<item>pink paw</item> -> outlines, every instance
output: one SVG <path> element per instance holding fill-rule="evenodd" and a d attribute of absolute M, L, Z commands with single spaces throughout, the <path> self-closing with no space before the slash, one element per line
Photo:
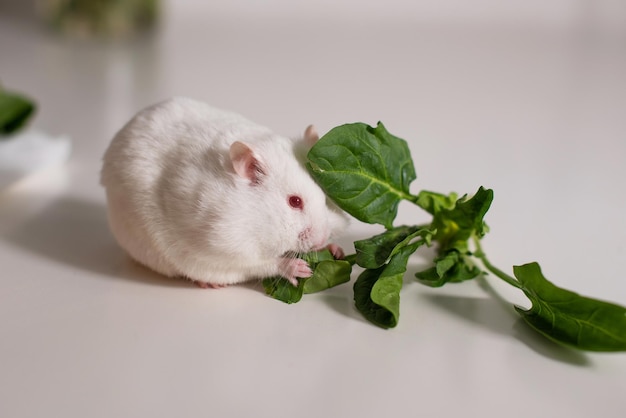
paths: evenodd
<path fill-rule="evenodd" d="M 223 284 L 217 284 L 204 282 L 202 281 L 192 280 L 193 283 L 198 287 L 204 289 L 212 288 L 213 289 L 217 289 L 227 287 L 227 285 Z"/>
<path fill-rule="evenodd" d="M 295 286 L 299 285 L 298 284 L 297 278 L 304 278 L 312 276 L 312 271 L 307 262 L 301 259 L 297 258 L 283 258 L 280 263 L 280 275 L 286 278 L 289 282 Z"/>
<path fill-rule="evenodd" d="M 326 247 L 331 253 L 335 259 L 342 259 L 346 256 L 343 250 L 339 245 L 335 244 L 330 244 Z"/>

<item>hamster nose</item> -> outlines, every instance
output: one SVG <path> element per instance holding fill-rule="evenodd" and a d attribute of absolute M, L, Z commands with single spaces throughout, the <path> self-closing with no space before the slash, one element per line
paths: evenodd
<path fill-rule="evenodd" d="M 311 227 L 307 227 L 299 233 L 298 238 L 299 241 L 305 243 L 309 242 L 310 240 L 312 229 Z"/>
<path fill-rule="evenodd" d="M 298 237 L 300 241 L 312 250 L 318 251 L 326 247 L 327 242 L 329 237 L 327 233 L 324 232 L 314 231 L 312 227 L 308 227 L 301 231 Z"/>
<path fill-rule="evenodd" d="M 321 234 L 320 238 L 314 242 L 313 243 L 313 248 L 315 251 L 319 251 L 325 248 L 326 248 L 328 241 L 329 237 L 328 234 Z"/>

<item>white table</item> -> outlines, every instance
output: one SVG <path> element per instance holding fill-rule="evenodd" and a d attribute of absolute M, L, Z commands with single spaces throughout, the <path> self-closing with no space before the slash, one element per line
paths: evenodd
<path fill-rule="evenodd" d="M 104 193 L 98 183 L 101 156 L 113 134 L 140 108 L 172 95 L 188 95 L 239 112 L 286 135 L 297 135 L 311 122 L 322 132 L 345 122 L 383 122 L 392 133 L 408 140 L 419 176 L 413 190 L 473 192 L 481 185 L 495 189 L 495 199 L 486 220 L 492 229 L 483 244 L 492 261 L 503 269 L 537 259 L 552 282 L 587 295 L 626 305 L 626 37 L 623 27 L 548 22 L 511 24 L 420 18 L 351 19 L 345 14 L 326 19 L 293 18 L 230 20 L 214 15 L 173 10 L 154 36 L 127 42 L 76 41 L 50 35 L 33 24 L 0 17 L 0 75 L 3 85 L 35 96 L 41 109 L 32 124 L 55 135 L 67 134 L 73 139 L 73 154 L 68 164 L 27 177 L 0 192 L 0 417 L 335 417 L 413 416 L 558 417 L 626 417 L 626 354 L 589 354 L 561 348 L 530 331 L 517 317 L 510 303 L 527 304 L 523 296 L 490 278 L 487 282 L 510 304 L 499 301 L 480 280 L 433 290 L 416 283 L 411 275 L 427 262 L 428 251 L 412 257 L 402 294 L 400 325 L 387 331 L 367 323 L 353 307 L 351 283 L 304 299 L 288 306 L 265 296 L 259 283 L 210 291 L 156 275 L 132 263 L 117 246 L 107 228 Z M 351 242 L 381 229 L 353 222 L 342 244 L 351 251 Z M 417 223 L 425 218 L 419 211 L 403 203 L 397 223 Z"/>

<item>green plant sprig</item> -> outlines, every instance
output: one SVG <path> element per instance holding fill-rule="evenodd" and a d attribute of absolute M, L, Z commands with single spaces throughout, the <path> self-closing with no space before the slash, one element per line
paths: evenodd
<path fill-rule="evenodd" d="M 539 264 L 533 263 L 513 267 L 513 277 L 497 268 L 490 262 L 481 246 L 481 240 L 488 231 L 484 218 L 493 200 L 493 191 L 481 187 L 472 196 L 421 191 L 417 196 L 410 193 L 409 186 L 416 176 L 407 141 L 391 135 L 380 122 L 375 128 L 359 122 L 336 127 L 323 136 L 308 154 L 308 170 L 330 198 L 347 213 L 364 222 L 383 225 L 387 231 L 375 236 L 354 242 L 356 254 L 348 257 L 349 261 L 325 259 L 328 267 L 318 274 L 324 279 L 316 278 L 320 264 L 311 263 L 315 269 L 314 278 L 302 280 L 298 287 L 291 286 L 286 280 L 266 279 L 264 285 L 269 295 L 290 303 L 299 300 L 308 283 L 323 283 L 314 287 L 316 291 L 349 281 L 349 266 L 352 261 L 364 269 L 353 285 L 355 306 L 369 321 L 384 328 L 396 327 L 399 319 L 400 295 L 409 257 L 421 247 L 435 245 L 436 251 L 432 266 L 415 274 L 417 281 L 431 287 L 470 280 L 489 273 L 523 292 L 532 304 L 530 309 L 514 307 L 524 321 L 541 334 L 558 343 L 583 350 L 596 351 L 626 351 L 626 307 L 582 296 L 554 285 L 543 276 Z M 403 199 L 411 202 L 432 216 L 431 224 L 415 226 L 394 226 L 398 205 Z M 337 280 L 328 278 L 340 270 L 343 275 Z"/>
<path fill-rule="evenodd" d="M 329 250 L 323 250 L 305 254 L 301 257 L 310 264 L 309 265 L 314 272 L 311 277 L 299 279 L 298 286 L 293 286 L 290 282 L 279 276 L 266 278 L 261 282 L 267 294 L 277 299 L 289 304 L 299 302 L 304 294 L 315 293 L 344 283 L 349 282 L 352 266 L 350 260 L 335 260 Z"/>

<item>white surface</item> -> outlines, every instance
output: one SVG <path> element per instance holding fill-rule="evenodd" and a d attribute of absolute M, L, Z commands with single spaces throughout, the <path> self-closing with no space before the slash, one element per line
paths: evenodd
<path fill-rule="evenodd" d="M 583 354 L 557 347 L 526 329 L 509 306 L 500 303 L 476 282 L 433 290 L 412 282 L 411 275 L 426 258 L 415 256 L 403 290 L 400 325 L 386 332 L 364 321 L 353 307 L 351 285 L 308 297 L 291 307 L 264 296 L 259 284 L 206 291 L 152 274 L 128 261 L 107 230 L 103 190 L 98 185 L 99 160 L 112 135 L 139 108 L 171 95 L 189 95 L 237 111 L 284 134 L 295 135 L 312 122 L 323 132 L 343 122 L 382 120 L 391 132 L 409 141 L 419 176 L 413 188 L 472 193 L 480 184 L 495 189 L 495 201 L 486 219 L 492 231 L 483 243 L 493 262 L 503 268 L 538 259 L 550 280 L 581 293 L 626 304 L 626 194 L 626 29 L 581 14 L 571 18 L 566 8 L 546 10 L 547 19 L 502 25 L 493 14 L 485 21 L 440 18 L 433 21 L 405 13 L 400 20 L 350 19 L 349 14 L 334 14 L 332 20 L 299 18 L 225 20 L 222 15 L 170 8 L 172 12 L 154 37 L 125 43 L 76 42 L 48 36 L 34 25 L 0 17 L 0 72 L 3 84 L 39 99 L 40 112 L 34 124 L 53 134 L 67 133 L 74 139 L 74 154 L 67 166 L 35 175 L 0 193 L 0 417 L 161 417 L 182 416 L 241 417 L 412 416 L 555 417 L 624 417 L 626 410 L 626 354 Z M 343 243 L 369 235 L 374 229 L 354 223 Z M 404 204 L 398 221 L 414 223 L 424 218 Z M 490 281 L 509 301 L 523 300 L 520 295 Z"/>
<path fill-rule="evenodd" d="M 0 190 L 11 185 L 16 181 L 40 170 L 44 170 L 67 162 L 71 149 L 71 143 L 69 138 L 62 137 L 54 138 L 43 132 L 32 129 L 25 128 L 14 134 L 0 139 Z"/>

